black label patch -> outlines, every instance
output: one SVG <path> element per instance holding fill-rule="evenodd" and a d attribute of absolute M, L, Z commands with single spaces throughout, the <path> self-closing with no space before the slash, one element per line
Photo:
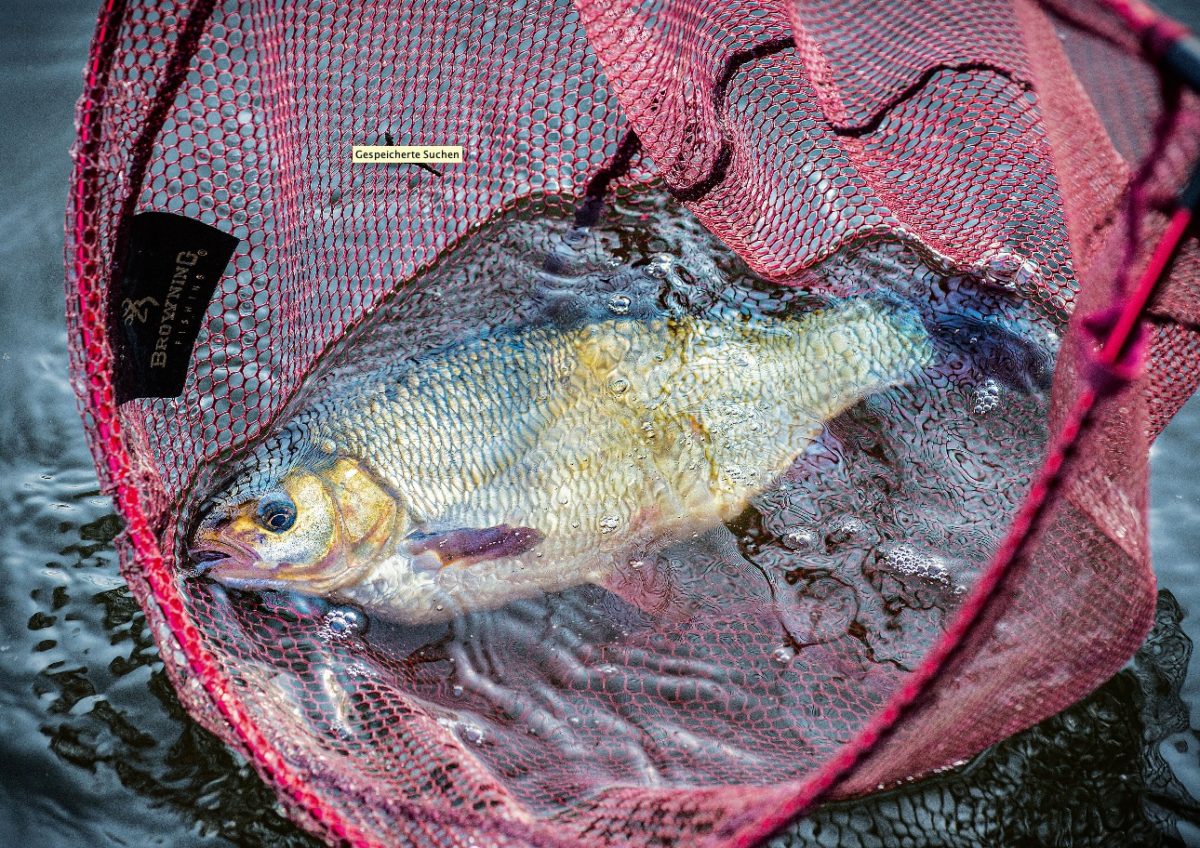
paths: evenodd
<path fill-rule="evenodd" d="M 174 397 L 181 394 L 199 328 L 215 289 L 240 240 L 197 220 L 162 212 L 144 212 L 131 218 L 124 271 L 112 293 L 110 321 L 116 363 L 115 374 L 116 399 L 119 404 L 138 397 Z"/>

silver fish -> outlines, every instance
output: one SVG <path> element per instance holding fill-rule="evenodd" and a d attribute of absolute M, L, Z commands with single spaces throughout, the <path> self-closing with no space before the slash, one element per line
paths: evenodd
<path fill-rule="evenodd" d="M 731 519 L 743 510 L 750 496 L 770 485 L 822 431 L 824 423 L 864 397 L 910 379 L 932 359 L 932 346 L 919 318 L 869 300 L 857 299 L 794 318 L 610 320 L 568 329 L 537 327 L 468 339 L 407 363 L 365 373 L 301 415 L 255 450 L 196 527 L 190 546 L 213 578 L 235 588 L 284 589 L 356 603 L 376 615 L 407 623 L 431 622 L 586 583 L 603 584 L 632 557 Z"/>

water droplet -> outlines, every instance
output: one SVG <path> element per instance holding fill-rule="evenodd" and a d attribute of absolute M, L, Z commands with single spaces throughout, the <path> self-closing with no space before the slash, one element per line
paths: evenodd
<path fill-rule="evenodd" d="M 1021 289 L 1027 290 L 1035 287 L 1038 279 L 1040 275 L 1038 267 L 1032 260 L 1025 260 L 1020 266 L 1015 276 L 1014 281 L 1016 286 Z"/>
<path fill-rule="evenodd" d="M 606 534 L 612 532 L 618 528 L 620 524 L 620 518 L 615 515 L 606 515 L 600 518 L 599 525 L 601 532 Z"/>
<path fill-rule="evenodd" d="M 442 604 L 437 604 L 435 608 L 438 611 L 443 611 L 444 609 L 444 605 Z"/>
<path fill-rule="evenodd" d="M 772 653 L 772 658 L 779 663 L 785 665 L 791 662 L 795 656 L 795 651 L 789 646 L 778 646 Z"/>
<path fill-rule="evenodd" d="M 1010 281 L 1017 272 L 1021 266 L 1021 260 L 1017 255 L 1010 252 L 1003 251 L 992 254 L 985 260 L 984 268 L 987 275 L 997 281 Z"/>
<path fill-rule="evenodd" d="M 628 313 L 631 305 L 631 300 L 629 296 L 622 293 L 615 293 L 610 298 L 608 302 L 608 307 L 611 312 L 618 315 L 624 315 Z"/>

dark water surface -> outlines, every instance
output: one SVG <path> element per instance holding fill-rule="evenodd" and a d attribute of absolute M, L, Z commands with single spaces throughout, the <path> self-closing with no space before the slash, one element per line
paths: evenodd
<path fill-rule="evenodd" d="M 0 50 L 0 276 L 0 492 L 5 581 L 0 589 L 0 747 L 0 845 L 298 845 L 312 842 L 278 815 L 273 796 L 242 761 L 185 717 L 166 681 L 141 615 L 117 573 L 111 539 L 119 528 L 107 498 L 100 496 L 68 383 L 62 313 L 61 226 L 73 132 L 71 118 L 94 16 L 94 3 L 7 4 Z M 918 785 L 823 811 L 780 845 L 1200 845 L 1200 750 L 1194 729 L 1200 726 L 1200 675 L 1189 661 L 1190 641 L 1200 637 L 1200 583 L 1194 577 L 1200 554 L 1200 503 L 1194 483 L 1200 451 L 1200 403 L 1193 401 L 1160 439 L 1154 450 L 1152 529 L 1156 566 L 1165 594 L 1160 605 L 1160 624 L 1132 667 L 1075 708 L 990 750 L 969 765 Z"/>

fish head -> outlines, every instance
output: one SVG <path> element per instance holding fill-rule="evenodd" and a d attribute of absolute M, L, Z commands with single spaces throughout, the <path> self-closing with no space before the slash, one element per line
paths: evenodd
<path fill-rule="evenodd" d="M 404 513 L 395 496 L 355 459 L 322 457 L 281 464 L 268 473 L 257 469 L 236 477 L 214 500 L 192 532 L 188 554 L 206 567 L 205 574 L 230 587 L 245 589 L 280 589 L 325 596 L 364 579 L 387 551 Z"/>

